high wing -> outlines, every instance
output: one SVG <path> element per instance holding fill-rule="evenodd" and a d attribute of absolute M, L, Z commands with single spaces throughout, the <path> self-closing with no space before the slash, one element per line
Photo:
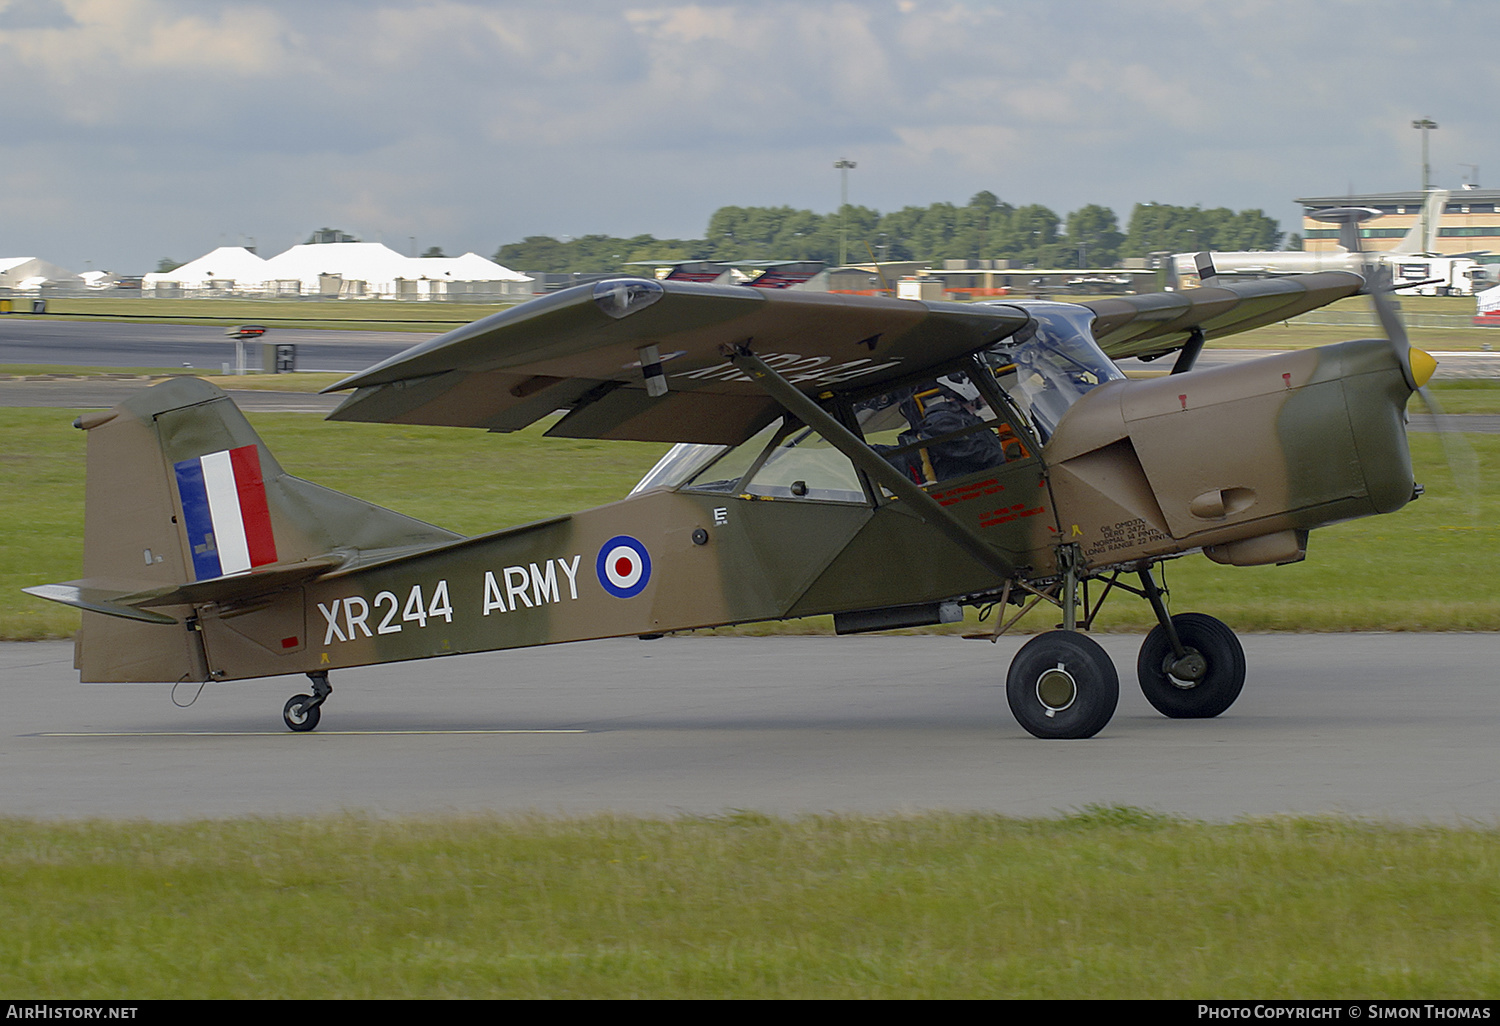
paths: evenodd
<path fill-rule="evenodd" d="M 644 279 L 617 279 L 574 288 L 501 312 L 421 344 L 330 387 L 327 391 L 355 390 L 329 419 L 519 430 L 562 408 L 569 412 L 546 433 L 561 437 L 739 444 L 780 414 L 780 405 L 725 357 L 728 349 L 744 345 L 806 394 L 857 391 L 929 376 L 1018 332 L 1031 320 L 1023 304 L 926 302 Z M 1096 314 L 1094 334 L 1109 357 L 1156 356 L 1180 348 L 1199 330 L 1207 340 L 1269 324 L 1353 294 L 1364 284 L 1358 274 L 1323 272 L 1290 278 L 1096 300 L 1083 304 Z"/>
<path fill-rule="evenodd" d="M 358 388 L 329 419 L 479 427 L 499 431 L 518 430 L 561 408 L 570 411 L 546 433 L 552 436 L 736 444 L 750 437 L 782 411 L 760 386 L 725 359 L 728 348 L 744 345 L 804 393 L 851 390 L 920 378 L 925 371 L 946 367 L 1013 334 L 1027 324 L 1030 316 L 1015 306 L 936 303 L 642 279 L 620 279 L 572 288 L 494 315 L 426 342 L 332 386 L 328 391 Z"/>
<path fill-rule="evenodd" d="M 1082 304 L 1095 311 L 1094 336 L 1106 354 L 1113 359 L 1142 356 L 1155 357 L 1182 348 L 1197 327 L 1207 341 L 1275 323 L 1357 293 L 1365 284 L 1361 275 L 1331 270 L 1265 280 L 1229 283 L 1180 291 L 1103 298 Z"/>

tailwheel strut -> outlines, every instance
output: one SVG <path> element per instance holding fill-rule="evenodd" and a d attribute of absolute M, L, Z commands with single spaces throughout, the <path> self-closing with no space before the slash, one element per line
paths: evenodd
<path fill-rule="evenodd" d="M 327 671 L 315 671 L 307 674 L 312 684 L 313 695 L 301 694 L 293 696 L 284 706 L 283 717 L 288 728 L 296 732 L 309 732 L 316 728 L 320 720 L 320 708 L 324 701 L 331 695 L 332 689 L 329 683 Z"/>

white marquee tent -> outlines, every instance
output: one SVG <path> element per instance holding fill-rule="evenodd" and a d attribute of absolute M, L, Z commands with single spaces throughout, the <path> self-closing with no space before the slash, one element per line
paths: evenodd
<path fill-rule="evenodd" d="M 80 276 L 59 266 L 35 257 L 0 258 L 0 288 L 23 290 L 37 290 L 46 285 L 80 285 L 83 280 Z"/>
<path fill-rule="evenodd" d="M 142 291 L 147 294 L 174 289 L 201 291 L 227 291 L 247 285 L 258 288 L 266 279 L 265 269 L 267 261 L 243 247 L 226 247 L 219 248 L 169 272 L 153 272 L 142 277 Z"/>
<path fill-rule="evenodd" d="M 531 279 L 471 252 L 455 258 L 408 258 L 379 243 L 351 242 L 297 245 L 266 261 L 241 247 L 222 247 L 173 271 L 146 275 L 142 289 L 158 294 L 167 290 L 196 292 L 228 291 L 286 295 L 313 295 L 426 299 L 468 295 L 529 297 Z"/>

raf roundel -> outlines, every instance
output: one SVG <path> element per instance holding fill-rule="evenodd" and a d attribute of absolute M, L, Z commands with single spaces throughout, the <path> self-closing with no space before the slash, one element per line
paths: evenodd
<path fill-rule="evenodd" d="M 631 598 L 643 591 L 651 577 L 651 560 L 648 552 L 643 544 L 632 536 L 622 535 L 611 538 L 600 548 L 596 562 L 596 573 L 600 583 L 608 593 L 618 598 Z"/>

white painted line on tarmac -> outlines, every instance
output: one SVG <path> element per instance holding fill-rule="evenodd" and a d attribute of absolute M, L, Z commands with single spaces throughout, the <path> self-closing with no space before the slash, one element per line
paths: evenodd
<path fill-rule="evenodd" d="M 401 730 L 322 730 L 310 732 L 276 731 L 112 731 L 78 732 L 41 732 L 25 736 L 60 738 L 101 737 L 227 737 L 294 736 L 299 733 L 315 734 L 319 736 L 370 735 L 442 735 L 465 734 L 585 734 L 591 732 L 584 729 L 405 729 Z"/>

